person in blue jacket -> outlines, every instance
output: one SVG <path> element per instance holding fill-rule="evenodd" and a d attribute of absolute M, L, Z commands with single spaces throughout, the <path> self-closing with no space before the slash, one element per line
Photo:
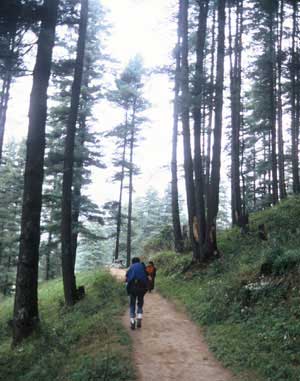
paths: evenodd
<path fill-rule="evenodd" d="M 148 280 L 145 265 L 139 261 L 141 260 L 137 257 L 132 258 L 132 263 L 126 274 L 127 292 L 130 298 L 130 325 L 131 329 L 135 329 L 135 325 L 137 328 L 141 328 L 143 315 L 144 295 L 146 294 L 148 287 Z M 137 310 L 137 317 L 136 315 L 136 308 Z M 138 320 L 135 320 L 136 316 Z"/>

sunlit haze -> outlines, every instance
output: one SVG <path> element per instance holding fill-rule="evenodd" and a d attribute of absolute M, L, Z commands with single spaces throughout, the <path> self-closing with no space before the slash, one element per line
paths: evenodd
<path fill-rule="evenodd" d="M 119 62 L 118 67 L 119 74 L 124 68 L 130 59 L 139 53 L 143 58 L 144 64 L 147 69 L 156 69 L 171 63 L 172 50 L 174 46 L 176 25 L 172 22 L 176 8 L 174 0 L 102 0 L 101 2 L 108 11 L 107 20 L 111 27 L 111 31 L 106 41 L 106 52 Z M 148 121 L 144 126 L 142 135 L 144 139 L 136 150 L 134 162 L 141 168 L 141 175 L 135 178 L 134 183 L 135 195 L 142 195 L 148 187 L 153 186 L 161 193 L 165 190 L 170 180 L 170 175 L 168 167 L 171 155 L 172 115 L 172 83 L 169 79 L 167 74 L 152 74 L 147 81 L 145 88 L 145 96 L 151 104 L 151 108 L 147 112 Z M 24 137 L 27 135 L 29 98 L 31 87 L 31 76 L 16 81 L 11 91 L 13 95 L 9 107 L 5 140 Z M 88 191 L 98 204 L 116 197 L 118 190 L 117 184 L 111 184 L 112 171 L 110 167 L 111 151 L 104 140 L 102 148 L 106 154 L 104 159 L 109 169 L 92 171 L 92 184 Z M 108 130 L 116 125 L 120 120 L 115 108 L 107 102 L 103 101 L 95 107 L 95 115 L 98 120 L 93 128 L 98 131 Z"/>
<path fill-rule="evenodd" d="M 109 10 L 108 20 L 112 25 L 111 35 L 107 41 L 107 48 L 109 53 L 120 61 L 120 69 L 124 68 L 130 59 L 139 53 L 143 58 L 145 67 L 151 70 L 171 63 L 172 50 L 174 46 L 176 25 L 172 25 L 171 21 L 175 11 L 174 0 L 164 1 L 156 0 L 152 1 L 146 0 L 102 0 L 103 5 Z M 170 172 L 168 168 L 171 156 L 172 108 L 172 85 L 166 73 L 151 75 L 145 86 L 145 96 L 152 106 L 147 113 L 149 120 L 144 126 L 142 135 L 144 139 L 135 153 L 135 161 L 141 169 L 141 175 L 134 180 L 135 195 L 142 195 L 148 187 L 153 186 L 161 192 L 165 190 L 170 180 Z M 112 191 L 116 196 L 119 188 L 113 185 L 109 186 L 110 180 L 108 176 L 104 189 L 110 189 L 106 196 L 99 188 L 101 180 L 101 171 L 97 171 L 99 179 L 95 179 L 92 193 L 99 201 L 103 198 L 111 198 Z M 112 108 L 102 104 L 102 116 L 107 124 L 104 128 L 115 121 Z M 105 171 L 111 174 L 111 170 Z"/>

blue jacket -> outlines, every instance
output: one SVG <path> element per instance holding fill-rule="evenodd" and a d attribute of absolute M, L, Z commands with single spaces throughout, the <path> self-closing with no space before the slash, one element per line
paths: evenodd
<path fill-rule="evenodd" d="M 128 285 L 131 281 L 135 280 L 139 280 L 143 282 L 145 284 L 147 284 L 148 280 L 147 275 L 145 268 L 145 265 L 141 263 L 135 263 L 131 265 L 126 274 L 126 279 L 128 283 Z"/>

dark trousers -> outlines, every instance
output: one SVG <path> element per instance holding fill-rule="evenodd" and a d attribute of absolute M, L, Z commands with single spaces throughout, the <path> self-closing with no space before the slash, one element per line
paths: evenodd
<path fill-rule="evenodd" d="M 130 316 L 131 318 L 135 318 L 136 314 L 136 305 L 137 307 L 137 313 L 143 313 L 144 295 L 145 294 L 137 295 L 131 294 L 129 295 L 130 299 Z"/>

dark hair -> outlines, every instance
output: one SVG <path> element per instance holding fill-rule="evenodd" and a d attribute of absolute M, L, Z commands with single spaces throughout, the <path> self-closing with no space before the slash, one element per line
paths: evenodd
<path fill-rule="evenodd" d="M 149 265 L 150 263 L 153 267 L 154 265 L 153 261 L 149 261 Z"/>
<path fill-rule="evenodd" d="M 132 264 L 137 263 L 141 262 L 140 261 L 140 258 L 138 257 L 133 257 L 132 260 Z"/>

